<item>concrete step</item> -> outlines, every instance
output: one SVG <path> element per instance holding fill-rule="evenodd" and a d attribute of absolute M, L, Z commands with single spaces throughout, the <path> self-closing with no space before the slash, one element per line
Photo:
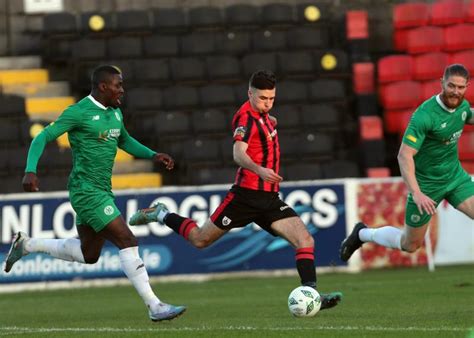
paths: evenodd
<path fill-rule="evenodd" d="M 112 189 L 116 190 L 121 189 L 151 188 L 161 187 L 162 183 L 162 178 L 161 174 L 157 173 L 146 172 L 144 173 L 122 174 L 114 174 L 112 177 Z"/>
<path fill-rule="evenodd" d="M 55 81 L 57 82 L 37 83 L 11 84 L 7 84 L 2 87 L 3 93 L 8 94 L 13 94 L 25 97 L 51 97 L 70 96 L 70 90 L 69 83 L 65 81 Z"/>
<path fill-rule="evenodd" d="M 0 57 L 0 69 L 10 69 L 8 70 L 17 69 L 22 69 L 41 68 L 42 64 L 40 56 L 18 56 L 14 57 Z"/>
<path fill-rule="evenodd" d="M 68 96 L 62 97 L 52 97 L 26 98 L 25 103 L 26 108 L 26 112 L 29 117 L 32 121 L 42 120 L 51 121 L 55 120 L 68 106 L 75 103 L 74 97 Z"/>

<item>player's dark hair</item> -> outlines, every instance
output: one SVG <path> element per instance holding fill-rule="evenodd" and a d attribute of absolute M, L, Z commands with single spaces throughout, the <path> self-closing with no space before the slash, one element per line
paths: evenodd
<path fill-rule="evenodd" d="M 111 65 L 101 65 L 94 69 L 91 78 L 91 82 L 92 88 L 98 88 L 99 84 L 103 82 L 107 82 L 111 76 L 115 75 L 120 74 L 122 73 L 120 69 L 118 67 Z"/>
<path fill-rule="evenodd" d="M 464 77 L 468 82 L 470 78 L 470 76 L 469 72 L 464 65 L 460 64 L 452 64 L 448 66 L 445 69 L 443 77 L 444 80 L 448 79 L 451 76 L 459 76 Z"/>
<path fill-rule="evenodd" d="M 263 90 L 270 89 L 274 89 L 276 84 L 276 79 L 275 75 L 272 71 L 268 70 L 258 70 L 251 75 L 249 82 L 249 87 L 258 89 Z"/>

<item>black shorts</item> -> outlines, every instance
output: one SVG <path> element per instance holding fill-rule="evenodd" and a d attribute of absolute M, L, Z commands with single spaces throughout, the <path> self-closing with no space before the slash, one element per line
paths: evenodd
<path fill-rule="evenodd" d="M 233 228 L 243 227 L 253 222 L 274 236 L 277 236 L 271 229 L 271 224 L 278 220 L 291 217 L 298 216 L 294 210 L 279 198 L 278 192 L 270 192 L 260 191 L 242 188 L 234 185 L 229 191 L 223 201 L 216 210 L 210 217 L 213 223 L 218 227 L 224 230 L 229 230 Z"/>

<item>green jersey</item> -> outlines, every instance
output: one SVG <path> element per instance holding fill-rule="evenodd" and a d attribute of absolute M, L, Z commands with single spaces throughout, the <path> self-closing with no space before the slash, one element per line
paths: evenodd
<path fill-rule="evenodd" d="M 118 147 L 137 157 L 146 158 L 151 158 L 157 153 L 142 145 L 130 136 L 124 126 L 122 113 L 119 108 L 105 107 L 90 95 L 77 103 L 68 107 L 58 118 L 43 130 L 40 137 L 35 138 L 29 151 L 26 172 L 36 172 L 36 165 L 46 142 L 50 142 L 66 132 L 72 149 L 73 167 L 69 180 L 69 188 L 78 187 L 82 182 L 101 190 L 111 191 L 111 178 L 114 161 Z"/>
<path fill-rule="evenodd" d="M 472 117 L 472 113 L 468 101 L 464 100 L 458 108 L 454 109 L 450 109 L 443 104 L 438 94 L 425 101 L 414 113 L 404 134 L 403 142 L 418 151 L 414 158 L 415 164 L 415 171 L 416 177 L 419 183 L 439 182 L 447 182 L 457 175 L 463 172 L 458 155 L 458 141 L 461 135 L 466 121 Z"/>

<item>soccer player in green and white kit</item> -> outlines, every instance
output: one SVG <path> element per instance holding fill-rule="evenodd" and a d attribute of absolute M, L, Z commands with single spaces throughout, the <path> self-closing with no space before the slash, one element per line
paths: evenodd
<path fill-rule="evenodd" d="M 429 222 L 439 203 L 445 199 L 454 207 L 474 220 L 474 183 L 470 176 L 461 166 L 458 155 L 458 141 L 461 135 L 465 124 L 474 124 L 473 113 L 468 102 L 463 98 L 469 83 L 469 72 L 463 65 L 454 64 L 447 67 L 441 80 L 442 93 L 432 97 L 421 104 L 414 113 L 404 135 L 398 156 L 398 160 L 402 176 L 409 192 L 406 204 L 405 226 L 403 231 L 393 226 L 386 226 L 378 228 L 368 228 L 364 223 L 357 223 L 349 237 L 342 242 L 340 250 L 340 256 L 343 261 L 347 261 L 356 250 L 365 242 L 373 242 L 386 247 L 414 253 L 422 245 Z"/>
<path fill-rule="evenodd" d="M 130 136 L 124 126 L 122 113 L 119 107 L 124 93 L 121 70 L 113 66 L 105 65 L 95 69 L 92 75 L 92 87 L 91 94 L 65 110 L 56 121 L 52 123 L 33 139 L 29 150 L 23 185 L 25 191 L 39 191 L 39 181 L 36 175 L 36 169 L 38 161 L 43 152 L 45 145 L 67 132 L 73 155 L 73 168 L 69 178 L 68 189 L 71 203 L 77 215 L 76 221 L 79 238 L 61 239 L 45 239 L 29 238 L 23 231 L 16 234 L 5 262 L 5 271 L 9 272 L 15 262 L 25 255 L 34 252 L 45 253 L 59 259 L 87 264 L 93 264 L 98 261 L 104 242 L 108 240 L 118 247 L 121 267 L 147 306 L 150 319 L 156 321 L 173 319 L 185 311 L 185 307 L 169 305 L 160 301 L 151 288 L 147 271 L 139 254 L 137 240 L 125 222 L 114 202 L 114 196 L 111 190 L 111 178 L 114 161 L 118 147 L 130 154 L 140 158 L 152 159 L 156 162 L 164 164 L 168 170 L 173 168 L 174 160 L 167 154 L 155 152 L 140 143 Z"/>

